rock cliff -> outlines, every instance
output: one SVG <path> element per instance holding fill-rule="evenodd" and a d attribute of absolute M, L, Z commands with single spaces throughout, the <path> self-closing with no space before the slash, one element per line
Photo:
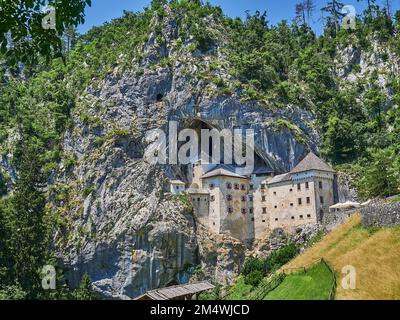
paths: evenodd
<path fill-rule="evenodd" d="M 292 104 L 278 110 L 255 102 L 243 101 L 239 92 L 235 91 L 229 94 L 220 93 L 217 86 L 198 77 L 198 73 L 216 58 L 221 68 L 213 72 L 223 79 L 230 80 L 229 63 L 222 54 L 225 45 L 223 38 L 205 53 L 176 48 L 180 28 L 173 18 L 164 18 L 160 29 L 164 40 L 162 45 L 157 44 L 155 31 L 151 34 L 143 49 L 144 61 L 132 61 L 133 69 L 122 71 L 118 66 L 103 80 L 87 89 L 79 98 L 79 107 L 74 111 L 72 128 L 64 135 L 63 148 L 68 157 L 76 160 L 76 165 L 70 171 L 64 163 L 56 182 L 68 195 L 69 203 L 55 201 L 54 206 L 64 211 L 67 221 L 56 233 L 56 249 L 70 283 L 76 285 L 83 273 L 88 272 L 96 289 L 106 298 L 130 298 L 140 295 L 147 290 L 187 280 L 195 267 L 201 265 L 202 271 L 209 279 L 224 283 L 232 281 L 244 259 L 246 249 L 241 243 L 227 235 L 213 235 L 197 224 L 188 207 L 178 199 L 168 195 L 168 178 L 177 178 L 187 181 L 185 166 L 161 165 L 150 165 L 142 158 L 149 145 L 144 133 L 159 127 L 168 133 L 168 121 L 177 120 L 181 128 L 198 126 L 200 122 L 217 129 L 251 128 L 255 130 L 256 153 L 275 170 L 283 172 L 291 169 L 309 149 L 316 151 L 320 142 L 318 133 L 313 128 L 313 114 Z M 283 119 L 295 125 L 297 129 L 274 125 L 278 119 Z M 154 18 L 154 24 L 162 23 Z M 190 48 L 189 42 L 182 45 Z M 168 60 L 166 66 L 161 62 Z"/>

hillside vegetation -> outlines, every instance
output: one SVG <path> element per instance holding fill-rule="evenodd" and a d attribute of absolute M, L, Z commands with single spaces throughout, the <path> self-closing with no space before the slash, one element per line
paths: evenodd
<path fill-rule="evenodd" d="M 326 264 L 321 262 L 306 270 L 293 273 L 286 276 L 283 281 L 278 287 L 267 294 L 264 298 L 264 300 L 328 300 L 334 283 L 333 276 L 330 270 Z"/>
<path fill-rule="evenodd" d="M 351 218 L 344 224 L 325 236 L 317 243 L 298 256 L 283 268 L 297 268 L 308 264 L 320 258 L 324 258 L 335 270 L 338 276 L 338 282 L 336 295 L 336 299 L 342 300 L 389 299 L 400 299 L 400 270 L 399 266 L 400 256 L 400 228 L 363 228 L 361 225 L 361 217 L 357 215 Z M 346 290 L 340 285 L 343 278 L 342 268 L 347 265 L 351 265 L 355 267 L 356 271 L 356 290 Z"/>
<path fill-rule="evenodd" d="M 97 197 L 93 183 L 95 176 L 80 179 L 73 170 L 86 162 L 94 163 L 96 154 L 106 154 L 110 147 L 109 143 L 121 137 L 129 137 L 130 132 L 117 127 L 104 133 L 113 124 L 104 120 L 103 114 L 116 103 L 111 98 L 106 101 L 91 100 L 87 97 L 102 87 L 107 80 L 129 73 L 133 82 L 146 77 L 152 70 L 167 70 L 172 74 L 182 64 L 180 77 L 207 89 L 210 94 L 221 97 L 237 94 L 243 102 L 258 102 L 268 112 L 298 107 L 309 112 L 315 120 L 311 124 L 319 134 L 320 150 L 326 160 L 353 174 L 361 197 L 389 196 L 398 194 L 400 186 L 400 75 L 400 12 L 389 16 L 383 8 L 372 6 L 358 17 L 356 30 L 338 29 L 329 17 L 322 36 L 317 36 L 306 23 L 290 23 L 282 21 L 276 25 L 269 24 L 267 13 L 256 12 L 243 19 L 226 17 L 220 8 L 195 0 L 154 0 L 148 8 L 139 13 L 125 12 L 122 17 L 94 28 L 84 35 L 76 35 L 76 42 L 65 55 L 46 64 L 44 60 L 28 69 L 22 65 L 12 66 L 0 55 L 0 152 L 2 166 L 0 172 L 0 292 L 7 298 L 54 298 L 42 292 L 40 284 L 40 270 L 44 264 L 56 265 L 54 234 L 58 234 L 63 243 L 75 237 L 74 249 L 81 250 L 81 238 L 87 237 L 93 243 L 97 242 L 96 228 L 77 227 L 70 221 L 84 218 L 84 200 L 90 196 Z M 88 135 L 89 152 L 83 152 L 83 160 L 75 156 L 83 150 L 70 150 L 65 147 L 66 138 L 84 127 L 79 136 Z M 396 238 L 397 233 L 391 230 L 374 233 L 354 227 L 352 240 L 345 239 L 337 245 L 342 246 L 365 236 L 369 242 L 377 237 Z M 297 142 L 310 147 L 306 131 L 284 118 L 274 124 L 295 132 Z M 397 258 L 393 248 L 382 255 L 377 251 L 386 249 L 378 238 L 376 243 L 367 243 L 365 249 L 375 253 L 381 260 L 389 251 Z M 398 273 L 382 272 L 387 285 L 397 284 Z M 57 299 L 68 297 L 66 282 L 54 295 Z M 379 287 L 389 297 L 400 291 L 397 285 L 389 288 Z M 373 285 L 362 284 L 366 288 L 359 297 L 373 295 Z M 251 282 L 258 282 L 263 274 L 252 273 Z M 71 185 L 60 184 L 60 177 L 69 177 Z M 371 267 L 360 265 L 360 282 L 363 268 L 371 268 L 377 263 L 372 258 Z M 356 258 L 367 259 L 362 252 L 351 252 Z M 388 257 L 387 268 L 394 266 L 396 260 Z M 371 273 L 379 277 L 379 271 L 367 269 Z M 385 281 L 381 280 L 375 286 L 384 286 Z M 345 299 L 349 293 L 339 293 Z M 170 34 L 171 25 L 176 32 Z M 328 253 L 335 252 L 336 245 Z"/>

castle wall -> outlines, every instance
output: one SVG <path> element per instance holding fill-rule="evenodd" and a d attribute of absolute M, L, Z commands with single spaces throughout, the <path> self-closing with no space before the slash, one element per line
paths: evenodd
<path fill-rule="evenodd" d="M 172 184 L 171 182 L 170 188 L 170 192 L 174 195 L 179 195 L 185 191 L 185 189 L 186 189 L 184 184 Z"/>
<path fill-rule="evenodd" d="M 193 207 L 194 213 L 200 223 L 206 226 L 209 226 L 209 221 L 210 203 L 209 198 L 210 200 L 210 196 L 209 194 L 201 193 L 195 194 L 197 193 L 191 193 L 190 195 L 190 199 Z"/>
<path fill-rule="evenodd" d="M 203 181 L 203 187 L 207 188 L 210 192 L 210 196 L 214 196 L 213 201 L 210 201 L 210 228 L 215 231 L 221 233 L 227 232 L 236 238 L 244 241 L 254 238 L 254 228 L 253 215 L 250 213 L 249 206 L 252 207 L 248 200 L 249 182 L 247 179 L 232 177 L 219 176 L 205 179 Z M 214 183 L 214 188 L 210 190 L 209 185 Z M 227 185 L 229 183 L 232 185 L 232 189 L 228 189 Z M 239 190 L 235 189 L 235 184 L 238 184 Z M 232 196 L 232 200 L 228 200 L 228 195 Z M 244 196 L 245 201 L 241 201 Z M 242 185 L 245 187 L 242 191 Z"/>
<path fill-rule="evenodd" d="M 268 188 L 267 195 L 269 200 L 267 204 L 270 220 L 270 229 L 281 228 L 293 228 L 300 225 L 308 224 L 317 222 L 315 194 L 314 182 L 309 180 L 308 181 L 308 189 L 306 186 L 306 181 L 298 181 L 298 183 L 293 183 L 293 181 L 288 181 L 284 183 L 271 186 Z"/>
<path fill-rule="evenodd" d="M 334 174 L 326 172 L 316 172 L 315 177 L 315 181 L 316 207 L 317 217 L 319 222 L 321 221 L 324 214 L 329 212 L 329 207 L 335 204 L 334 179 Z M 320 181 L 322 185 L 322 188 L 320 188 Z"/>
<path fill-rule="evenodd" d="M 258 185 L 255 185 L 255 189 L 252 194 L 253 195 L 254 217 L 254 224 L 255 238 L 258 239 L 262 238 L 270 229 L 270 210 L 268 210 L 267 202 L 270 201 L 266 184 L 265 180 L 260 182 Z M 263 190 L 261 187 L 263 183 L 265 187 Z M 263 201 L 263 196 L 265 196 L 265 201 Z"/>

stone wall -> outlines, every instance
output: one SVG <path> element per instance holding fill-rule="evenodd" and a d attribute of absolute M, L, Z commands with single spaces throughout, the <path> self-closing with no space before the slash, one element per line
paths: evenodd
<path fill-rule="evenodd" d="M 379 204 L 361 209 L 362 217 L 362 222 L 363 226 L 367 227 L 376 226 L 391 226 L 400 225 L 400 202 L 395 203 Z"/>
<path fill-rule="evenodd" d="M 326 213 L 323 217 L 322 224 L 328 231 L 339 225 L 343 223 L 346 219 L 350 217 L 356 213 L 360 213 L 362 216 L 362 224 L 366 227 L 377 226 L 381 227 L 390 226 L 400 225 L 400 203 L 389 203 L 380 201 L 368 206 L 357 209 L 341 212 L 332 212 Z"/>

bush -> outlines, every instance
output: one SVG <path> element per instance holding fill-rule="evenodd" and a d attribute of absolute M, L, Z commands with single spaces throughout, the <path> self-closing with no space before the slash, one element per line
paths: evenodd
<path fill-rule="evenodd" d="M 263 279 L 264 278 L 264 274 L 262 271 L 256 270 L 255 270 L 246 275 L 244 279 L 245 283 L 245 284 L 250 285 L 254 287 L 258 286 Z"/>
<path fill-rule="evenodd" d="M 246 276 L 253 272 L 257 271 L 264 272 L 264 264 L 263 260 L 253 257 L 249 257 L 245 262 L 242 268 L 241 273 L 245 276 Z"/>
<path fill-rule="evenodd" d="M 270 256 L 265 259 L 264 268 L 267 272 L 272 272 L 278 269 L 285 264 L 295 257 L 298 253 L 299 250 L 295 244 L 289 244 L 282 248 L 273 252 Z"/>

